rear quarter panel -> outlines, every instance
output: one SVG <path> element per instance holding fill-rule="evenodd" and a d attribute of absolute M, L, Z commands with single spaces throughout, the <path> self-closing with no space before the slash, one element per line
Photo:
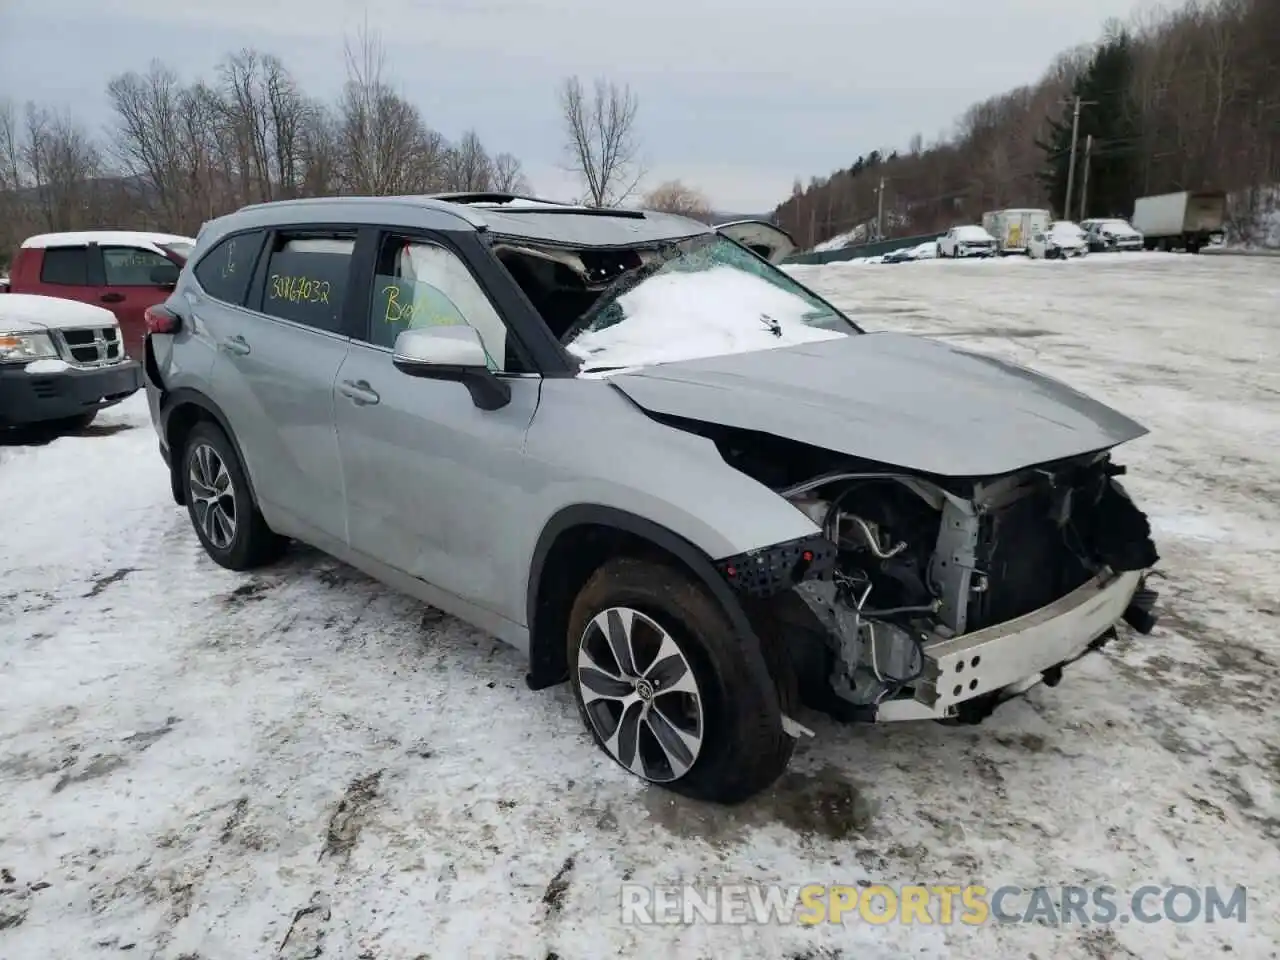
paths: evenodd
<path fill-rule="evenodd" d="M 184 290 L 181 282 L 179 288 L 164 302 L 183 318 L 181 328 L 176 334 L 153 335 L 147 339 L 155 370 L 148 364 L 148 395 L 152 402 L 153 420 L 159 430 L 158 409 L 164 395 L 180 389 L 189 389 L 208 394 L 216 352 L 209 324 L 209 311 L 196 308 L 197 298 L 190 288 Z M 159 382 L 153 384 L 151 378 L 154 372 Z"/>

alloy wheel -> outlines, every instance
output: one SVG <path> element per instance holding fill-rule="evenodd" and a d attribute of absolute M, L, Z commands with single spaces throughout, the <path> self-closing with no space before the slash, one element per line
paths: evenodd
<path fill-rule="evenodd" d="M 588 624 L 579 644 L 576 668 L 583 705 L 592 726 L 607 751 L 625 768 L 648 781 L 663 783 L 678 780 L 696 763 L 705 733 L 702 698 L 691 664 L 668 631 L 646 615 L 628 607 L 611 607 L 597 614 Z"/>
<path fill-rule="evenodd" d="M 189 461 L 189 488 L 196 522 L 210 544 L 220 550 L 227 549 L 235 539 L 237 519 L 234 485 L 227 467 L 217 450 L 208 444 L 201 443 L 192 450 Z"/>

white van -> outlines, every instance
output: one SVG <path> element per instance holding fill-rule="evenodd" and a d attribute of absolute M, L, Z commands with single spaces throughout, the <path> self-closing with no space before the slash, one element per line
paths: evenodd
<path fill-rule="evenodd" d="M 1044 232 L 1052 221 L 1052 214 L 1048 209 L 1018 208 L 988 212 L 983 215 L 982 225 L 997 241 L 999 253 L 1003 255 L 1014 254 L 1027 254 L 1030 240 L 1035 234 Z"/>

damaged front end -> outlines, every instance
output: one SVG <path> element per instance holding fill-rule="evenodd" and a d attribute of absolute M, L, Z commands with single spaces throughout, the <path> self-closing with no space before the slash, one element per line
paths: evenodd
<path fill-rule="evenodd" d="M 1147 519 L 1115 479 L 1125 471 L 1101 452 L 986 481 L 933 480 L 889 470 L 837 469 L 775 489 L 821 529 L 819 536 L 719 561 L 720 573 L 739 590 L 747 610 L 786 648 L 805 703 L 842 719 L 876 721 L 924 719 L 979 723 L 1000 703 L 1041 683 L 1056 684 L 1065 666 L 1108 641 L 1122 618 L 1142 634 L 1153 630 L 1155 594 L 1145 580 L 1158 558 Z"/>

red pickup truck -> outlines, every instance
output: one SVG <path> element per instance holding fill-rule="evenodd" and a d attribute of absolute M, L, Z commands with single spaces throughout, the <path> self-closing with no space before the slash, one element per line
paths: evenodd
<path fill-rule="evenodd" d="M 141 359 L 146 331 L 144 310 L 167 299 L 195 243 L 194 238 L 162 233 L 123 231 L 84 231 L 38 235 L 24 241 L 13 263 L 9 279 L 9 292 L 41 295 L 84 302 L 109 309 L 117 317 L 127 354 Z"/>

